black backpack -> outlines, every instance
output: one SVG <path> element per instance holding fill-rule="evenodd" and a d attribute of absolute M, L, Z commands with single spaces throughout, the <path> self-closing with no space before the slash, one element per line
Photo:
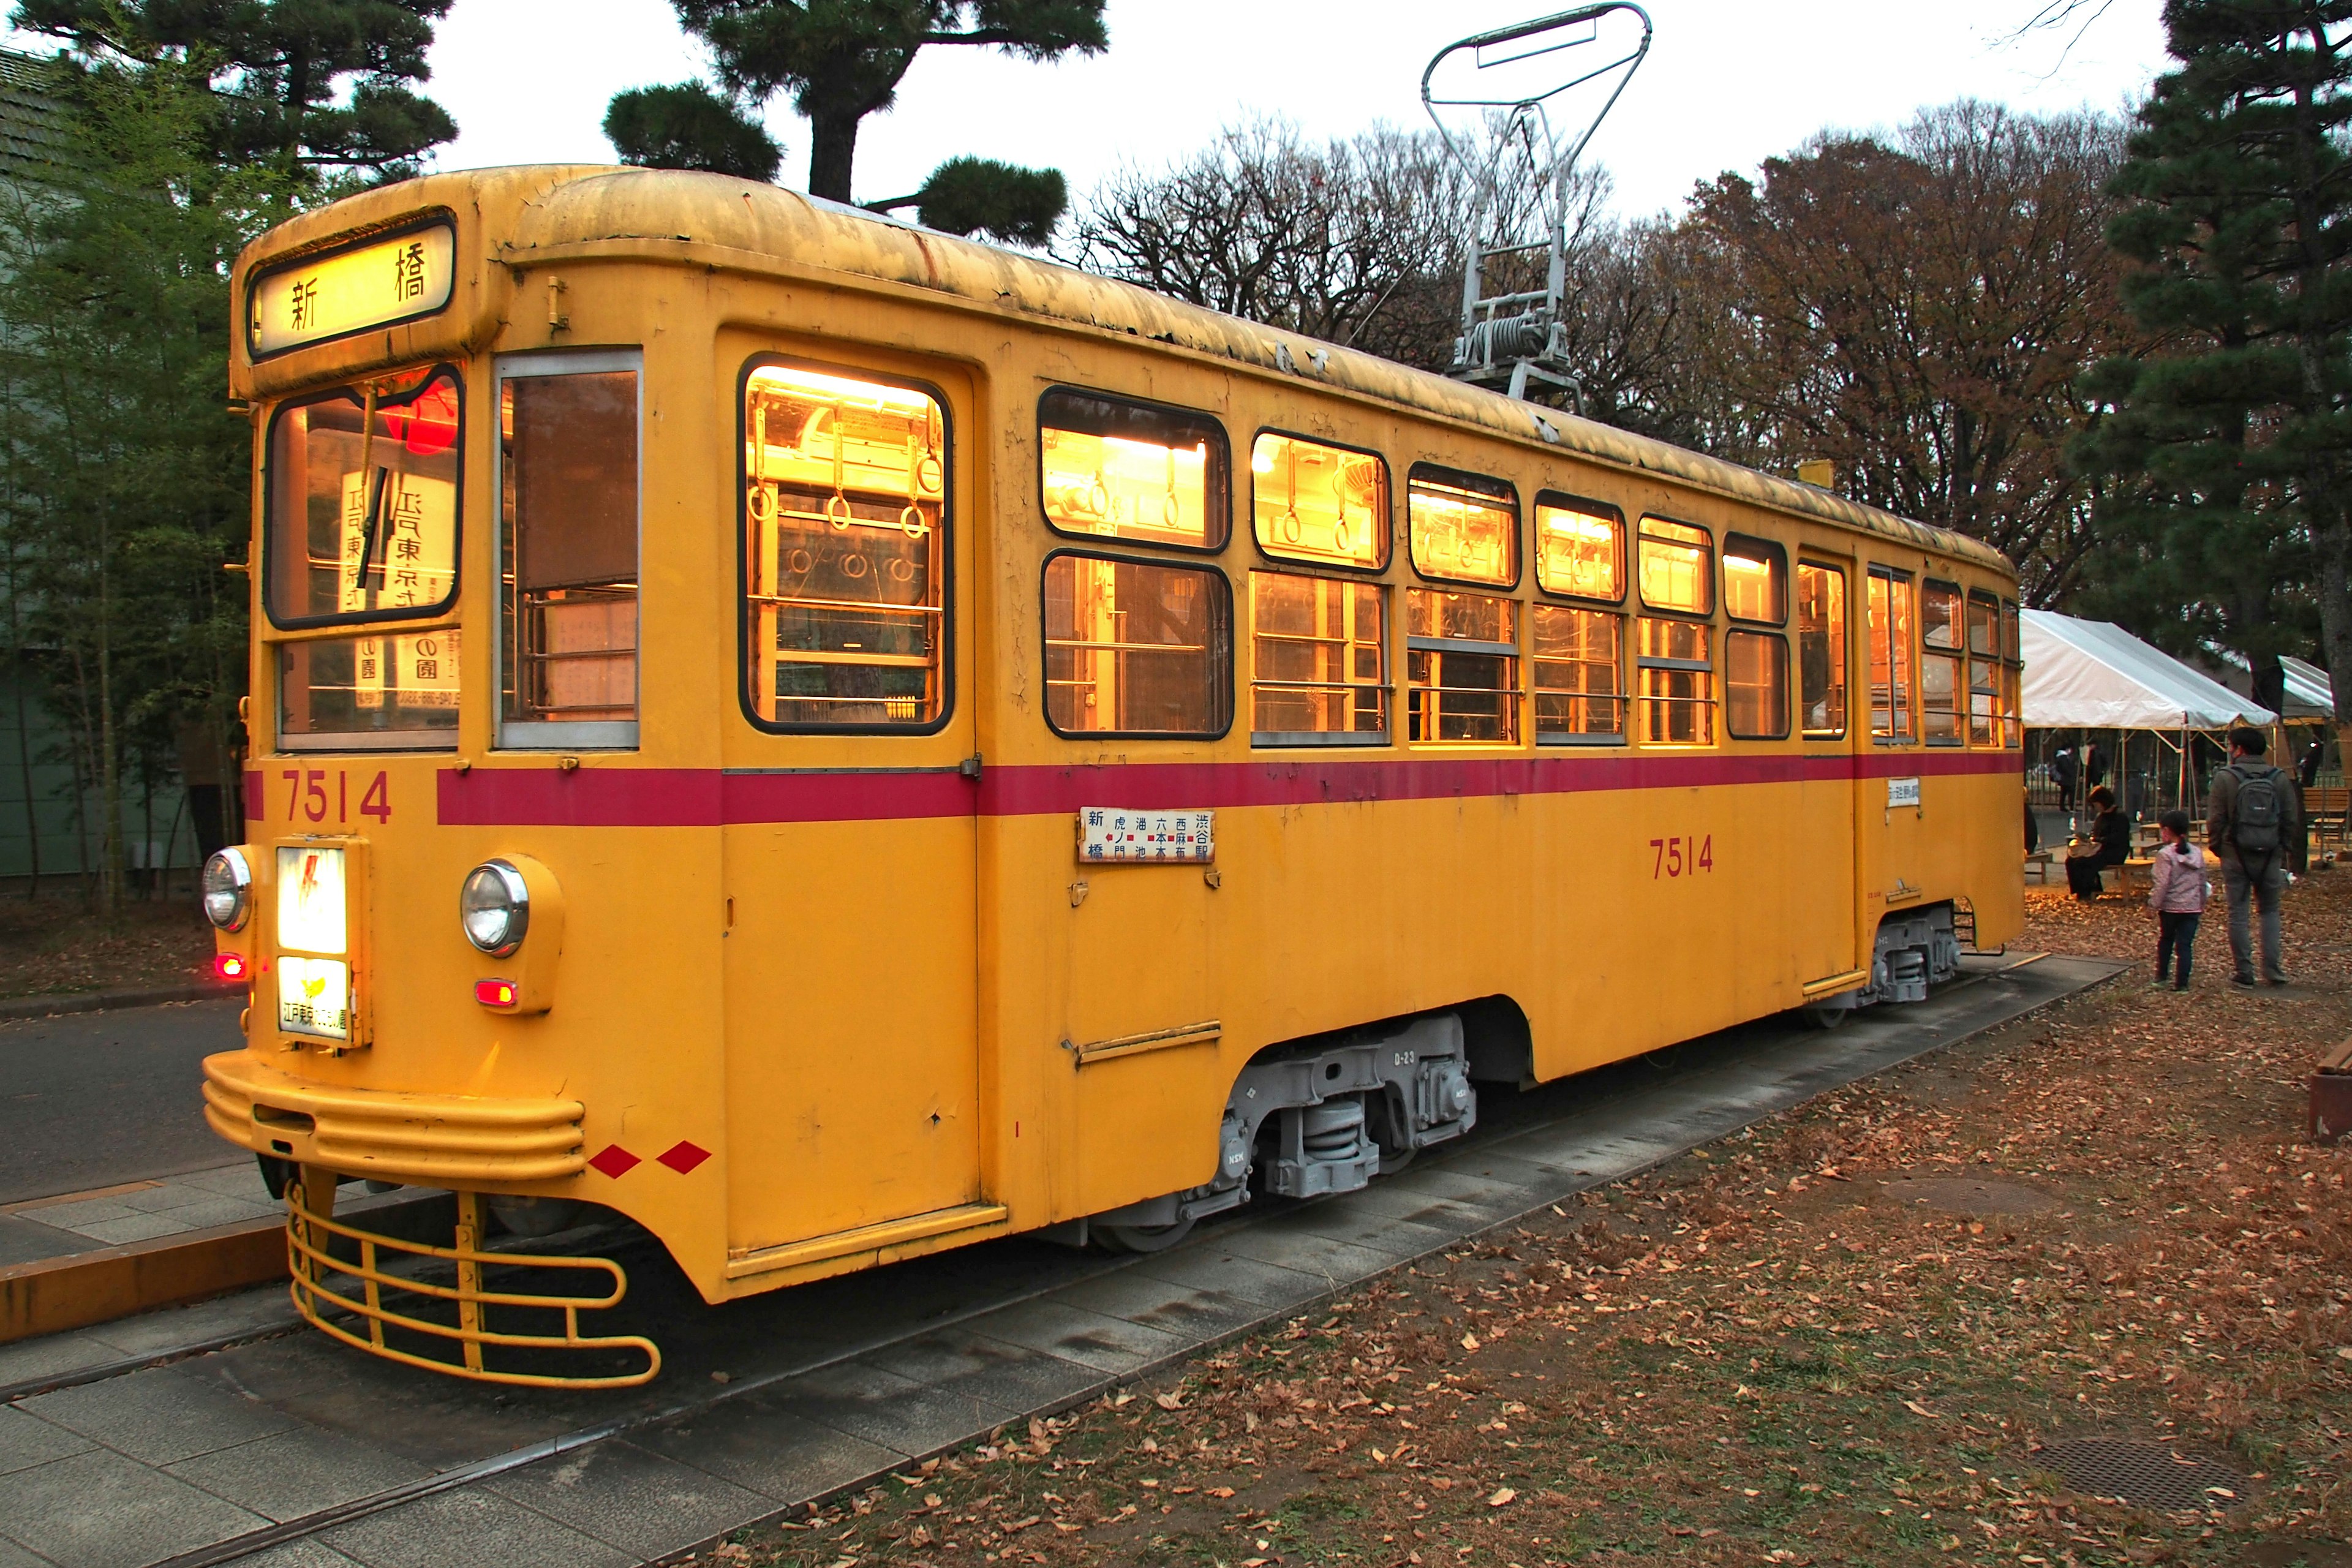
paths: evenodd
<path fill-rule="evenodd" d="M 2238 780 L 2230 840 L 2243 854 L 2269 856 L 2282 847 L 2284 810 L 2277 768 L 2266 765 L 2257 773 L 2240 764 L 2231 764 L 2228 770 Z"/>

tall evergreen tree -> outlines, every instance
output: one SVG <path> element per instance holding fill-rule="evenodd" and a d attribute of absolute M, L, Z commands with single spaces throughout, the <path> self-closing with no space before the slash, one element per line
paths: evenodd
<path fill-rule="evenodd" d="M 754 111 L 774 94 L 785 91 L 812 128 L 807 188 L 814 195 L 850 203 L 856 139 L 864 117 L 891 108 L 899 84 L 920 49 L 933 46 L 990 47 L 1037 62 L 1106 49 L 1105 0 L 672 0 L 686 28 L 711 47 L 721 88 Z M 1060 175 L 969 157 L 942 163 L 918 194 L 875 205 L 881 207 L 919 206 L 927 224 L 1034 244 L 1059 221 L 1065 200 Z M 664 124 L 677 132 L 661 155 L 641 157 L 624 145 L 624 156 L 664 166 L 720 168 L 751 114 L 730 125 L 698 105 L 692 115 L 670 114 Z M 666 89 L 633 89 L 615 98 L 614 112 L 650 110 L 649 94 Z"/>
<path fill-rule="evenodd" d="M 457 133 L 448 113 L 414 87 L 430 75 L 425 58 L 436 21 L 446 14 L 453 0 L 16 0 L 15 21 L 21 27 L 68 39 L 87 56 L 144 63 L 167 58 L 212 63 L 215 96 L 208 139 L 215 157 L 226 166 L 268 165 L 298 187 L 342 183 L 354 176 L 387 182 L 413 175 L 423 154 Z"/>
<path fill-rule="evenodd" d="M 2158 80 L 2113 188 L 2134 204 L 2109 225 L 2109 244 L 2143 266 L 2125 285 L 2126 305 L 2162 345 L 2150 356 L 2102 364 L 2089 384 L 2114 411 L 2076 449 L 2079 463 L 2112 480 L 2105 509 L 2120 537 L 2111 602 L 2135 606 L 2147 620 L 2243 650 L 2273 689 L 2277 655 L 2306 646 L 2315 610 L 2336 685 L 2338 730 L 2352 731 L 2352 602 L 2346 598 L 2352 507 L 2352 164 L 2344 143 L 2352 110 L 2352 0 L 2168 0 L 2164 18 L 2178 68 Z"/>

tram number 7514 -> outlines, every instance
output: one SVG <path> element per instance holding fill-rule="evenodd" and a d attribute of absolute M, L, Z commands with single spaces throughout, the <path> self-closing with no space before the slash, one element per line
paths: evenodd
<path fill-rule="evenodd" d="M 352 775 L 343 769 L 284 769 L 279 775 L 288 792 L 287 819 L 322 823 L 330 819 L 347 826 L 352 820 L 354 802 Z M 379 770 L 361 789 L 356 801 L 356 815 L 385 824 L 391 816 L 387 773 Z"/>
<path fill-rule="evenodd" d="M 1647 842 L 1654 851 L 1653 879 L 1664 879 L 1712 872 L 1714 863 L 1711 834 L 1704 837 L 1653 838 Z"/>

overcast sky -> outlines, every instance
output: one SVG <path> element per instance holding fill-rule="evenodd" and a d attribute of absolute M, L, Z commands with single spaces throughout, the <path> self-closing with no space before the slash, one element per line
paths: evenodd
<path fill-rule="evenodd" d="M 864 122 L 856 173 L 862 201 L 911 193 L 940 158 L 964 153 L 1062 169 L 1079 194 L 1124 162 L 1155 168 L 1209 142 L 1220 126 L 1254 114 L 1286 115 L 1316 137 L 1350 133 L 1378 122 L 1421 125 L 1420 74 L 1436 50 L 1461 36 L 1543 14 L 1558 0 L 1110 0 L 1108 53 L 1042 66 L 967 47 L 926 47 L 900 88 L 898 108 Z M 1968 95 L 2042 111 L 2133 103 L 2164 65 L 2158 0 L 2116 0 L 2070 50 L 2067 36 L 2047 33 L 2003 43 L 2043 0 L 1647 0 L 1657 33 L 1650 56 L 1593 142 L 1590 157 L 1612 172 L 1621 212 L 1641 215 L 1679 203 L 1696 182 L 1790 149 L 1824 126 L 1862 131 L 1897 124 L 1919 109 Z M 614 91 L 697 76 L 705 61 L 665 0 L 457 0 L 432 48 L 429 92 L 451 111 L 461 131 L 436 160 L 443 170 L 519 163 L 613 161 L 600 124 Z M 781 100 L 770 107 L 771 131 L 786 148 L 782 182 L 805 183 L 807 129 Z"/>

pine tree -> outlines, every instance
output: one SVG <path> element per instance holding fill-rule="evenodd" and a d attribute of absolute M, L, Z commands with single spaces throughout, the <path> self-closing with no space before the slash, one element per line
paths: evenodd
<path fill-rule="evenodd" d="M 2111 484 L 2103 510 L 2119 535 L 2109 601 L 2172 618 L 2181 635 L 2243 649 L 2262 676 L 2307 638 L 2315 609 L 2336 685 L 2338 730 L 2352 728 L 2352 605 L 2346 593 L 2352 547 L 2345 483 L 2352 473 L 2352 167 L 2344 142 L 2352 108 L 2352 0 L 2168 0 L 2164 17 L 2178 68 L 2157 81 L 2113 188 L 2134 204 L 2109 226 L 2109 243 L 2143 268 L 2125 283 L 2125 304 L 2163 346 L 2147 358 L 2103 363 L 2089 384 L 2114 411 L 2077 448 L 2078 462 Z"/>
<path fill-rule="evenodd" d="M 856 138 L 864 117 L 891 108 L 898 87 L 921 48 L 933 46 L 991 47 L 1037 62 L 1108 47 L 1103 0 L 672 0 L 687 29 L 711 46 L 721 88 L 754 110 L 777 92 L 786 92 L 812 127 L 807 188 L 814 195 L 850 203 Z M 960 232 L 982 231 L 1024 243 L 1040 244 L 1060 217 L 1066 198 L 1058 172 L 1027 170 L 986 160 L 960 157 L 940 164 L 918 194 L 874 205 L 880 208 L 919 206 L 925 223 Z M 674 167 L 726 168 L 726 146 L 738 129 L 698 107 L 690 125 L 683 114 L 664 122 L 680 133 L 663 155 L 640 158 L 623 146 L 625 158 Z M 646 90 L 616 97 L 614 112 Z M 732 106 L 714 97 L 712 106 L 732 112 Z M 710 139 L 688 143 L 698 129 Z"/>
<path fill-rule="evenodd" d="M 745 115 L 737 105 L 700 82 L 685 83 L 626 90 L 613 98 L 602 129 L 627 163 L 654 167 L 708 171 L 761 182 L 772 181 L 782 160 L 782 150 L 761 124 Z"/>

